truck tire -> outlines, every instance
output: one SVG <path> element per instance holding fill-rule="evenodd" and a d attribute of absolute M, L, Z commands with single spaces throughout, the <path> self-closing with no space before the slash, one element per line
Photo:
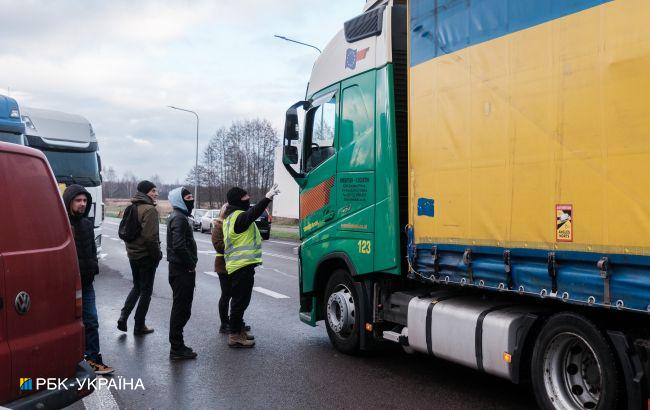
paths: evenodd
<path fill-rule="evenodd" d="M 330 277 L 327 283 L 324 298 L 324 316 L 328 335 L 333 346 L 342 353 L 349 354 L 356 354 L 359 350 L 360 328 L 361 325 L 358 316 L 361 309 L 359 296 L 357 295 L 351 278 L 348 272 L 342 269 L 336 269 Z"/>
<path fill-rule="evenodd" d="M 538 403 L 542 409 L 616 409 L 619 392 L 618 372 L 615 357 L 608 341 L 598 328 L 584 317 L 573 313 L 560 313 L 550 318 L 538 336 L 533 352 L 531 364 L 531 376 L 532 386 Z"/>

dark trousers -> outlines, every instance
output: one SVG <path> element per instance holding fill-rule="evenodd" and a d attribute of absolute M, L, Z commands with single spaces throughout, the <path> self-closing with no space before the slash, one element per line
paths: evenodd
<path fill-rule="evenodd" d="M 121 311 L 121 319 L 125 320 L 129 317 L 137 302 L 137 308 L 135 314 L 135 329 L 142 329 L 145 325 L 145 320 L 149 307 L 153 290 L 156 269 L 158 264 L 154 259 L 146 257 L 135 260 L 129 260 L 133 277 L 133 286 L 127 298 Z"/>
<path fill-rule="evenodd" d="M 229 322 L 230 328 L 230 332 L 234 334 L 238 333 L 242 330 L 244 313 L 250 302 L 254 283 L 254 273 L 255 275 L 254 265 L 248 265 L 236 271 L 231 274 L 231 293 L 232 297 L 231 302 L 231 309 Z"/>
<path fill-rule="evenodd" d="M 195 272 L 188 272 L 187 269 L 170 263 L 169 266 L 169 281 L 173 294 L 173 301 L 170 319 L 170 324 L 169 339 L 172 349 L 178 349 L 184 347 L 183 330 L 185 326 L 190 318 L 194 292 L 196 275 Z"/>
<path fill-rule="evenodd" d="M 82 287 L 82 320 L 84 325 L 85 343 L 85 357 L 96 362 L 99 360 L 100 348 L 98 330 L 98 315 L 96 305 L 95 292 L 92 282 Z"/>
<path fill-rule="evenodd" d="M 230 301 L 232 297 L 232 288 L 231 277 L 226 273 L 218 273 L 219 280 L 221 289 L 221 294 L 218 305 L 219 305 L 219 313 L 220 319 L 222 324 L 229 324 L 229 307 Z"/>

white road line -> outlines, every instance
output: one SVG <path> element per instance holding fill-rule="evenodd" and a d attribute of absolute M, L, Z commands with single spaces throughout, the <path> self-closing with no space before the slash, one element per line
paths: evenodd
<path fill-rule="evenodd" d="M 270 296 L 277 299 L 286 299 L 290 298 L 290 297 L 261 287 L 253 287 L 253 290 L 260 293 Z"/>
<path fill-rule="evenodd" d="M 260 267 L 265 270 L 273 271 L 287 277 L 295 278 L 299 277 L 296 275 L 290 274 L 274 268 L 269 268 L 262 266 Z"/>
<path fill-rule="evenodd" d="M 110 238 L 111 240 L 116 241 L 120 241 L 120 239 L 118 238 Z"/>
<path fill-rule="evenodd" d="M 106 223 L 112 225 L 119 225 L 119 223 L 106 220 L 103 221 Z"/>
<path fill-rule="evenodd" d="M 218 278 L 218 274 L 215 272 L 206 272 L 208 271 L 204 272 L 206 274 L 211 276 L 216 277 Z"/>
<path fill-rule="evenodd" d="M 275 243 L 279 244 L 295 246 L 298 245 L 296 242 L 289 242 L 273 240 L 268 240 L 265 242 Z"/>
<path fill-rule="evenodd" d="M 110 235 L 102 234 L 102 237 L 108 238 L 112 238 L 111 237 Z"/>
<path fill-rule="evenodd" d="M 215 255 L 216 253 L 216 251 L 209 251 L 199 250 L 201 251 L 196 251 L 201 254 Z"/>
<path fill-rule="evenodd" d="M 278 258 L 294 261 L 298 261 L 298 258 L 288 256 L 274 253 L 267 252 L 263 252 L 263 255 L 265 255 Z"/>
<path fill-rule="evenodd" d="M 93 409 L 107 410 L 120 409 L 116 401 L 111 392 L 108 388 L 96 389 L 92 394 L 82 399 L 83 404 L 86 409 Z"/>

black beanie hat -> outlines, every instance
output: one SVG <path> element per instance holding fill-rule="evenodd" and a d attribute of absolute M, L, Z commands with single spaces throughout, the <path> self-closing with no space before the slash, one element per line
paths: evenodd
<path fill-rule="evenodd" d="M 238 206 L 241 205 L 241 198 L 247 195 L 247 191 L 238 187 L 232 187 L 227 193 L 227 199 L 229 204 L 234 206 Z"/>
<path fill-rule="evenodd" d="M 137 191 L 138 191 L 144 194 L 148 194 L 153 188 L 157 188 L 155 184 L 147 180 L 144 180 L 137 184 Z"/>

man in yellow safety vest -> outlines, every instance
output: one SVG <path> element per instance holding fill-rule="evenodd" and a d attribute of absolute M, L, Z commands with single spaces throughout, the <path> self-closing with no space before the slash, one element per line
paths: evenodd
<path fill-rule="evenodd" d="M 269 205 L 275 195 L 279 194 L 278 184 L 274 184 L 266 196 L 254 206 L 250 206 L 250 197 L 246 191 L 238 187 L 231 188 L 227 193 L 228 205 L 223 216 L 224 256 L 227 272 L 231 277 L 231 293 L 232 297 L 230 307 L 228 346 L 233 347 L 253 347 L 255 343 L 243 327 L 243 319 L 244 313 L 250 302 L 254 282 L 255 266 L 262 264 L 262 255 L 261 236 L 255 222 Z"/>

